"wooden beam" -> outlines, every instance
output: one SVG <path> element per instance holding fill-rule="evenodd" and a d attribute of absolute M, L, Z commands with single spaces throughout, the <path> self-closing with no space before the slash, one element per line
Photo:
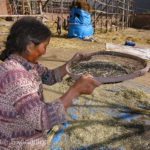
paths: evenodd
<path fill-rule="evenodd" d="M 6 17 L 23 17 L 27 16 L 38 17 L 44 17 L 44 15 L 0 15 L 1 18 Z"/>

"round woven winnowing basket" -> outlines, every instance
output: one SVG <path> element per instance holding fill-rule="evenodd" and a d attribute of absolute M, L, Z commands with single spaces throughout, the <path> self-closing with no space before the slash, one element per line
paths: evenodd
<path fill-rule="evenodd" d="M 85 59 L 87 59 L 88 61 L 84 61 L 84 63 L 89 63 L 89 61 L 90 60 L 92 59 L 95 60 L 99 58 L 102 62 L 104 56 L 106 60 L 112 60 L 119 65 L 120 63 L 127 67 L 128 67 L 131 63 L 133 67 L 132 61 L 134 61 L 134 64 L 138 63 L 132 68 L 136 68 L 134 69 L 128 73 L 117 76 L 106 76 L 106 77 L 99 75 L 101 76 L 95 76 L 93 75 L 95 80 L 99 81 L 101 83 L 115 83 L 120 82 L 144 75 L 148 71 L 150 67 L 147 62 L 147 61 L 139 57 L 132 55 L 118 52 L 110 51 L 97 51 L 99 52 L 88 53 L 85 55 Z M 77 74 L 73 72 L 72 72 L 71 68 L 80 63 L 83 62 L 83 60 L 80 59 L 82 58 L 77 58 L 79 59 L 74 60 L 71 62 L 67 63 L 66 68 L 68 75 L 74 79 L 76 80 L 83 74 Z M 99 69 L 101 69 L 100 67 Z M 82 73 L 82 70 L 81 71 Z"/>

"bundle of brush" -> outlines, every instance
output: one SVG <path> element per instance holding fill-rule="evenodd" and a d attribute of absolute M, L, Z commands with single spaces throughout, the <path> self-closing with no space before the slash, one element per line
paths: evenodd
<path fill-rule="evenodd" d="M 81 9 L 89 13 L 90 13 L 92 12 L 92 8 L 90 4 L 85 1 L 87 0 L 75 0 L 72 5 L 71 8 L 74 8 L 72 7 L 79 9 Z"/>
<path fill-rule="evenodd" d="M 112 83 L 121 82 L 125 80 L 131 79 L 136 77 L 144 75 L 149 69 L 149 66 L 146 60 L 143 59 L 136 56 L 131 55 L 117 52 L 109 51 L 97 51 L 99 52 L 95 52 L 86 54 L 87 60 L 89 61 L 84 61 L 80 60 L 80 59 L 74 62 L 69 62 L 66 67 L 66 69 L 68 73 L 68 75 L 75 79 L 78 79 L 81 75 L 89 73 L 94 76 L 94 78 L 98 81 L 102 83 Z"/>

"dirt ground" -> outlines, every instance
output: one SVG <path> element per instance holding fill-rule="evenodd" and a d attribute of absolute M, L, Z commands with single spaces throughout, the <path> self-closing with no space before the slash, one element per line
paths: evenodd
<path fill-rule="evenodd" d="M 67 117 L 69 121 L 69 126 L 62 131 L 60 139 L 57 139 L 56 143 L 52 141 L 48 149 L 54 149 L 59 148 L 63 150 L 76 150 L 80 149 L 105 150 L 150 150 L 150 116 L 149 118 L 150 110 L 150 73 L 148 73 L 141 77 L 121 83 L 115 84 L 108 84 L 102 85 L 95 90 L 92 95 L 83 95 L 76 99 L 71 107 L 67 111 Z M 97 51 L 101 50 L 105 50 L 105 43 L 109 43 L 124 44 L 126 40 L 129 40 L 136 43 L 136 47 L 146 47 L 150 48 L 150 30 L 144 30 L 129 28 L 122 31 L 113 32 L 105 33 L 97 33 L 93 35 L 96 39 L 96 42 L 83 41 L 75 38 L 69 39 L 67 37 L 67 31 L 63 30 L 62 35 L 58 38 L 56 31 L 56 24 L 47 22 L 47 24 L 50 28 L 53 34 L 49 45 L 48 46 L 46 54 L 40 58 L 39 62 L 45 66 L 49 68 L 54 68 L 59 66 L 63 64 L 72 57 L 75 53 L 80 52 L 84 53 Z M 58 98 L 67 91 L 70 85 L 72 85 L 74 81 L 67 76 L 66 76 L 63 81 L 52 86 L 43 85 L 44 89 L 45 102 L 50 102 Z M 5 40 L 7 35 L 0 34 L 0 39 L 1 49 L 4 47 L 3 43 Z M 0 31 L 7 31 L 8 27 L 3 25 L 0 29 Z"/>
<path fill-rule="evenodd" d="M 150 136 L 149 126 L 150 124 L 149 119 L 149 115 L 142 114 L 141 109 L 138 115 L 135 113 L 133 108 L 137 108 L 141 107 L 149 111 L 150 107 L 149 97 L 150 91 L 150 73 L 145 74 L 147 75 L 132 80 L 121 83 L 106 85 L 102 85 L 96 89 L 92 95 L 88 96 L 85 95 L 78 98 L 77 102 L 74 103 L 67 112 L 69 121 L 69 127 L 64 130 L 59 141 L 56 144 L 53 140 L 49 149 L 59 148 L 64 149 L 91 149 L 95 150 L 99 149 L 128 150 L 150 150 L 150 141 L 148 137 Z M 85 53 L 90 52 L 101 50 L 105 50 L 105 43 L 110 42 L 118 44 L 124 44 L 126 40 L 128 40 L 136 43 L 136 47 L 142 48 L 146 47 L 150 48 L 150 30 L 141 30 L 137 29 L 129 28 L 125 30 L 111 33 L 97 33 L 93 36 L 96 37 L 96 42 L 92 42 L 84 41 L 76 39 L 69 39 L 65 36 L 68 34 L 64 31 L 61 37 L 57 37 L 56 30 L 52 29 L 53 36 L 51 39 L 46 55 L 40 59 L 40 63 L 49 67 L 54 68 L 62 64 L 68 60 L 77 52 L 81 52 Z M 72 83 L 72 80 L 67 76 L 62 82 L 51 87 L 44 86 L 44 90 L 45 100 L 48 101 L 54 100 L 66 92 L 66 91 Z M 119 93 L 120 91 L 123 95 Z M 140 93 L 138 96 L 138 92 Z"/>

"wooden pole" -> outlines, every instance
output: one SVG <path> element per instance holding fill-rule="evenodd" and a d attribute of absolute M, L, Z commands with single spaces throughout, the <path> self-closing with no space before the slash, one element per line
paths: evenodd
<path fill-rule="evenodd" d="M 123 8 L 122 21 L 122 29 L 125 29 L 125 0 L 123 0 Z"/>
<path fill-rule="evenodd" d="M 112 14 L 111 17 L 111 32 L 113 29 L 113 16 Z M 113 14 L 113 1 L 115 0 L 112 0 L 111 3 L 111 13 Z"/>
<path fill-rule="evenodd" d="M 40 0 L 39 3 L 40 14 L 44 13 L 42 11 L 42 1 Z"/>
<path fill-rule="evenodd" d="M 44 15 L 0 15 L 1 18 L 10 17 L 22 17 L 26 16 L 39 17 L 44 17 Z"/>
<path fill-rule="evenodd" d="M 127 13 L 126 14 L 127 18 L 126 27 L 129 27 L 129 1 L 131 0 L 127 0 Z"/>
<path fill-rule="evenodd" d="M 22 14 L 24 15 L 25 14 L 24 1 L 24 0 L 22 2 Z"/>
<path fill-rule="evenodd" d="M 63 16 L 63 0 L 61 0 L 61 13 Z"/>
<path fill-rule="evenodd" d="M 106 32 L 108 32 L 108 0 L 106 0 Z"/>
<path fill-rule="evenodd" d="M 118 0 L 116 0 L 116 30 L 118 30 Z"/>
<path fill-rule="evenodd" d="M 94 34 L 96 31 L 96 0 L 95 0 L 94 7 Z"/>

